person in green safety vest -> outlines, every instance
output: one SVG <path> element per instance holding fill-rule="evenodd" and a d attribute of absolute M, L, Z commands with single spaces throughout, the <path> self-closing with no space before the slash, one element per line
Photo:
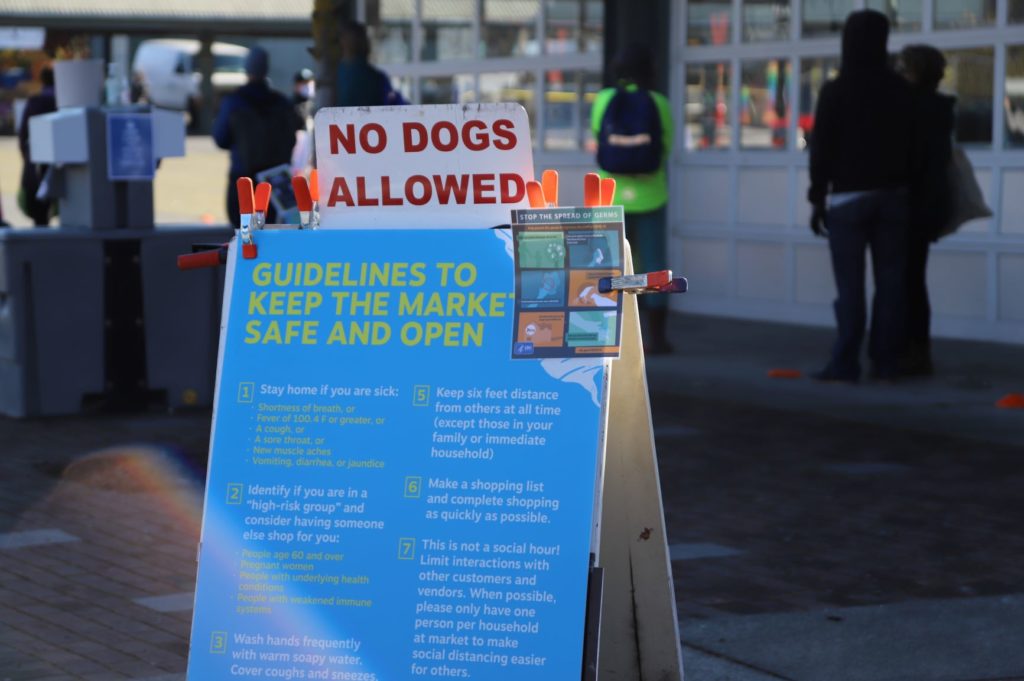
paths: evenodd
<path fill-rule="evenodd" d="M 671 108 L 666 97 L 654 89 L 654 66 L 652 54 L 646 46 L 633 44 L 620 51 L 612 64 L 616 85 L 602 90 L 596 96 L 591 113 L 591 128 L 598 142 L 598 160 L 601 176 L 615 178 L 617 187 L 615 202 L 624 208 L 626 237 L 631 244 L 634 270 L 638 273 L 668 269 L 666 246 L 666 206 L 668 201 L 667 164 L 671 154 L 673 131 Z M 663 295 L 646 295 L 638 298 L 646 321 L 644 349 L 646 354 L 664 354 L 672 351 L 666 332 L 668 297 Z"/>

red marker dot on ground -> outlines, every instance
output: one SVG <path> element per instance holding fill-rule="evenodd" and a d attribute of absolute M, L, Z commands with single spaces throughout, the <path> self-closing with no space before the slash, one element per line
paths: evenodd
<path fill-rule="evenodd" d="M 1001 398 L 995 403 L 998 408 L 1011 409 L 1024 409 L 1024 393 L 1008 393 Z"/>
<path fill-rule="evenodd" d="M 804 375 L 800 370 L 780 368 L 777 368 L 768 370 L 767 374 L 769 378 L 792 379 L 800 378 Z"/>

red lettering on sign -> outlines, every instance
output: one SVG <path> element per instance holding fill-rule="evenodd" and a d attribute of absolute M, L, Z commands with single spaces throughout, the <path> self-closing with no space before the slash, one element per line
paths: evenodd
<path fill-rule="evenodd" d="M 356 149 L 355 144 L 356 137 L 353 124 L 350 123 L 346 125 L 346 130 L 343 132 L 339 126 L 332 124 L 328 126 L 331 154 L 335 155 L 339 153 L 339 145 L 345 149 L 346 153 L 354 154 Z"/>
<path fill-rule="evenodd" d="M 516 144 L 516 137 L 514 133 L 514 124 L 511 120 L 505 119 L 500 119 L 494 122 L 492 128 L 496 138 L 494 144 L 495 148 L 501 150 L 510 150 L 514 148 Z"/>
<path fill-rule="evenodd" d="M 433 175 L 433 179 L 439 203 L 444 204 L 450 203 L 449 197 L 454 193 L 455 203 L 460 205 L 465 204 L 466 200 L 468 184 L 468 175 L 462 175 L 458 176 L 452 175 Z"/>
<path fill-rule="evenodd" d="M 370 123 L 361 127 L 357 135 L 354 124 L 348 123 L 343 130 L 339 125 L 330 124 L 328 128 L 331 154 L 335 155 L 339 153 L 339 147 L 349 154 L 355 154 L 357 150 L 356 140 L 363 151 L 373 154 L 381 152 L 387 146 L 387 136 L 384 127 L 378 123 Z"/>
<path fill-rule="evenodd" d="M 342 203 L 347 206 L 352 207 L 353 203 L 351 195 L 346 181 L 344 177 L 335 177 L 332 184 L 331 193 L 327 203 L 328 207 L 334 207 L 337 203 Z"/>
<path fill-rule="evenodd" d="M 404 205 L 423 206 L 435 200 L 439 205 L 464 205 L 468 203 L 476 205 L 503 204 L 515 204 L 521 202 L 526 194 L 525 180 L 516 173 L 478 174 L 414 175 L 405 180 L 402 194 L 395 195 L 391 176 L 380 177 L 380 194 L 376 196 L 373 178 L 368 182 L 365 176 L 354 177 L 355 189 L 354 195 L 345 177 L 333 177 L 327 207 L 333 207 L 340 204 L 347 207 L 398 206 Z"/>
<path fill-rule="evenodd" d="M 387 137 L 384 127 L 378 123 L 369 123 L 361 128 L 359 137 L 360 143 L 364 150 L 372 154 L 376 154 L 383 150 L 387 142 Z M 376 144 L 370 145 L 369 137 L 371 132 L 376 136 Z"/>
<path fill-rule="evenodd" d="M 493 204 L 497 203 L 497 199 L 492 195 L 487 197 L 484 192 L 494 192 L 494 174 L 474 174 L 473 180 L 474 204 Z"/>
<path fill-rule="evenodd" d="M 487 126 L 483 121 L 477 120 L 470 120 L 465 123 L 462 129 L 462 140 L 467 149 L 474 151 L 480 151 L 486 149 L 489 145 L 490 140 L 488 135 L 485 131 L 481 134 L 474 134 L 474 130 L 487 130 Z"/>
<path fill-rule="evenodd" d="M 366 187 L 366 177 L 358 176 L 356 179 L 357 205 L 362 206 L 376 206 L 380 204 L 379 199 L 373 197 L 367 196 Z"/>
<path fill-rule="evenodd" d="M 499 177 L 501 191 L 500 195 L 502 204 L 515 203 L 521 202 L 525 195 L 525 182 L 520 175 L 512 173 L 501 173 Z"/>
<path fill-rule="evenodd" d="M 430 182 L 428 178 L 422 175 L 413 175 L 406 180 L 405 193 L 406 199 L 410 204 L 419 206 L 424 205 L 430 201 L 432 194 Z M 416 196 L 415 187 L 418 184 L 421 188 L 422 196 Z"/>
<path fill-rule="evenodd" d="M 409 121 L 402 123 L 403 148 L 406 153 L 417 153 L 426 150 L 428 146 L 441 152 L 451 152 L 459 146 L 459 141 L 468 151 L 484 151 L 492 145 L 499 150 L 509 150 L 514 148 L 517 142 L 513 121 L 506 119 L 499 119 L 490 124 L 477 118 L 463 122 L 460 129 L 451 121 L 437 121 L 428 127 L 421 122 Z M 361 139 L 361 144 L 366 145 Z"/>
<path fill-rule="evenodd" d="M 387 206 L 395 206 L 402 205 L 403 202 L 401 196 L 396 197 L 391 195 L 391 185 L 390 187 L 391 177 L 385 176 L 381 178 L 382 196 L 382 205 Z"/>
<path fill-rule="evenodd" d="M 423 151 L 426 147 L 428 138 L 426 128 L 422 123 L 414 122 L 405 122 L 403 125 L 403 134 L 404 150 L 407 152 L 416 152 Z"/>
<path fill-rule="evenodd" d="M 456 127 L 450 121 L 440 121 L 431 129 L 431 140 L 435 148 L 443 152 L 448 152 L 454 150 L 458 143 L 459 136 Z M 447 141 L 443 141 L 441 137 L 447 137 Z"/>

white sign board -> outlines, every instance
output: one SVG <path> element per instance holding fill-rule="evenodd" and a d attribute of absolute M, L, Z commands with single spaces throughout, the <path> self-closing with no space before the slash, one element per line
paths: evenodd
<path fill-rule="evenodd" d="M 509 223 L 511 209 L 529 207 L 524 184 L 534 178 L 529 122 L 525 110 L 518 104 L 496 103 L 492 104 L 325 108 L 318 112 L 315 119 L 316 152 L 319 181 L 320 225 L 324 228 L 409 228 L 412 214 L 418 228 L 482 228 Z"/>
<path fill-rule="evenodd" d="M 38 50 L 43 48 L 45 41 L 45 28 L 41 27 L 0 27 L 0 49 L 27 50 Z"/>

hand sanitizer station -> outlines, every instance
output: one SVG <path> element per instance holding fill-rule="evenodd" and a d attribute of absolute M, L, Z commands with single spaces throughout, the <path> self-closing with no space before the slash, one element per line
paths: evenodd
<path fill-rule="evenodd" d="M 20 417 L 74 413 L 89 407 L 205 406 L 211 404 L 216 358 L 221 274 L 216 269 L 181 277 L 175 266 L 175 256 L 198 242 L 222 242 L 231 238 L 230 228 L 154 226 L 153 180 L 161 159 L 184 155 L 184 122 L 180 113 L 122 104 L 115 83 L 107 82 L 107 107 L 99 104 L 104 82 L 100 60 L 72 60 L 55 64 L 57 111 L 29 119 L 31 161 L 50 166 L 42 188 L 57 204 L 59 228 L 0 231 L 0 413 Z"/>

